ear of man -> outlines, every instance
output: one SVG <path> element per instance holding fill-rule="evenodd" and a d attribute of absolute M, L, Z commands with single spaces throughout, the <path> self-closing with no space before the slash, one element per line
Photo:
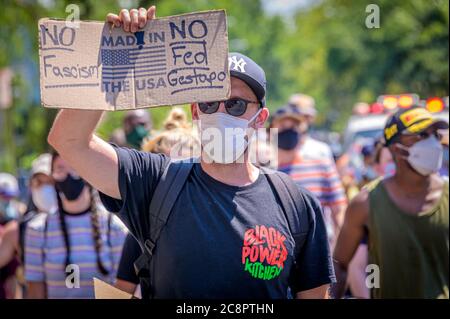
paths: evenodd
<path fill-rule="evenodd" d="M 396 157 L 397 159 L 398 160 L 406 160 L 406 159 L 409 155 L 409 153 L 407 149 L 401 144 L 399 142 L 395 142 L 397 143 L 393 143 L 389 148 L 394 158 L 394 161 Z"/>
<path fill-rule="evenodd" d="M 269 114 L 269 109 L 266 107 L 262 108 L 262 109 L 260 113 L 255 120 L 255 127 L 256 129 L 261 128 L 263 128 L 265 123 L 269 117 L 270 113 Z"/>

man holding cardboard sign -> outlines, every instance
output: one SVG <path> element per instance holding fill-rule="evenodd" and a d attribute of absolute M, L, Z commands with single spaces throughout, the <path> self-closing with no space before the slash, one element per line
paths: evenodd
<path fill-rule="evenodd" d="M 104 204 L 110 211 L 115 211 L 150 255 L 150 298 L 286 298 L 293 296 L 300 298 L 327 298 L 329 285 L 334 279 L 334 275 L 320 206 L 314 197 L 294 184 L 282 174 L 259 169 L 250 162 L 248 154 L 248 142 L 251 137 L 250 130 L 262 127 L 269 114 L 265 105 L 266 83 L 264 71 L 250 58 L 238 53 L 230 53 L 228 58 L 231 89 L 231 95 L 224 99 L 209 100 L 204 90 L 197 90 L 196 99 L 208 100 L 191 104 L 192 118 L 199 121 L 202 144 L 202 152 L 199 163 L 172 163 L 165 155 L 146 153 L 112 146 L 94 135 L 94 131 L 102 115 L 101 111 L 63 110 L 58 114 L 48 138 L 50 144 L 54 146 L 84 178 L 101 191 Z M 122 10 L 119 16 L 109 13 L 107 21 L 127 31 L 135 32 L 155 18 L 155 7 L 151 7 L 144 15 L 144 9 Z M 184 178 L 175 177 L 175 183 L 169 184 L 172 167 L 178 167 L 177 173 Z M 170 189 L 165 194 L 161 189 Z M 158 237 L 153 236 L 156 228 Z"/>
<path fill-rule="evenodd" d="M 226 17 L 224 9 L 153 20 L 138 31 L 131 33 L 101 22 L 80 22 L 77 28 L 68 26 L 65 21 L 45 18 L 39 20 L 39 46 L 42 104 L 47 107 L 83 109 L 114 110 L 131 109 L 155 106 L 181 104 L 189 102 L 201 102 L 200 98 L 208 100 L 228 98 L 230 87 L 227 60 L 228 43 L 227 38 Z M 137 13 L 135 9 L 130 16 L 134 17 Z M 85 98 L 79 99 L 81 93 Z"/>

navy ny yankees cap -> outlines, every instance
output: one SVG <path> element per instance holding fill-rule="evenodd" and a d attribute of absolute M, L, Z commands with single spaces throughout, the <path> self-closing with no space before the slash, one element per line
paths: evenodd
<path fill-rule="evenodd" d="M 248 57 L 242 54 L 233 52 L 234 53 L 229 53 L 229 63 L 230 75 L 237 78 L 241 79 L 243 81 L 252 89 L 261 105 L 261 106 L 265 106 L 266 84 L 266 78 L 264 70 L 255 62 Z"/>

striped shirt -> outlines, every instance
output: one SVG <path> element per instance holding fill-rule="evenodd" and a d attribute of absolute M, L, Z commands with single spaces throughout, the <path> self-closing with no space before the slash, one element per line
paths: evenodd
<path fill-rule="evenodd" d="M 47 290 L 47 298 L 94 298 L 93 277 L 112 283 L 115 279 L 119 261 L 121 256 L 122 246 L 127 232 L 125 227 L 115 215 L 110 217 L 108 212 L 100 210 L 98 214 L 102 243 L 100 256 L 103 264 L 109 272 L 107 276 L 102 275 L 97 266 L 97 258 L 92 231 L 91 216 L 90 212 L 74 215 L 66 214 L 65 218 L 71 246 L 71 264 L 78 266 L 79 272 L 68 269 L 68 273 L 65 272 L 66 247 L 61 229 L 58 213 L 50 214 L 40 214 L 30 221 L 26 230 L 25 253 L 25 277 L 28 282 L 45 282 Z M 66 285 L 66 280 L 75 277 L 79 273 L 79 288 L 75 287 L 73 281 Z"/>
<path fill-rule="evenodd" d="M 319 200 L 322 206 L 327 207 L 331 207 L 337 205 L 346 205 L 346 198 L 345 193 L 334 163 L 331 159 L 325 158 L 307 159 L 299 155 L 293 162 L 288 164 L 279 166 L 279 170 L 287 174 L 297 183 L 315 195 Z"/>

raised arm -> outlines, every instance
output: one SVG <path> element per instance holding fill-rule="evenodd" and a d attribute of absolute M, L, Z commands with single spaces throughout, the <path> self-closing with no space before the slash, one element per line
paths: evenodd
<path fill-rule="evenodd" d="M 98 190 L 105 194 L 117 199 L 121 199 L 118 183 L 118 160 L 117 155 L 112 146 L 101 139 L 94 134 L 96 127 L 102 116 L 102 111 L 82 110 L 65 110 L 59 111 L 48 137 L 48 141 L 60 154 L 77 172 L 81 176 Z M 154 18 L 156 9 L 153 5 L 147 10 L 142 8 L 129 10 L 121 9 L 119 16 L 111 13 L 107 15 L 107 21 L 118 27 L 122 26 L 125 31 L 135 32 L 140 28 L 144 27 L 147 21 Z"/>
<path fill-rule="evenodd" d="M 343 295 L 345 290 L 347 278 L 347 271 L 349 264 L 353 257 L 357 248 L 361 241 L 364 235 L 364 228 L 367 224 L 369 212 L 368 190 L 362 190 L 350 203 L 346 211 L 344 222 L 339 235 L 337 241 L 334 251 L 334 265 L 337 283 L 332 286 L 332 296 L 335 298 L 341 298 Z"/>

